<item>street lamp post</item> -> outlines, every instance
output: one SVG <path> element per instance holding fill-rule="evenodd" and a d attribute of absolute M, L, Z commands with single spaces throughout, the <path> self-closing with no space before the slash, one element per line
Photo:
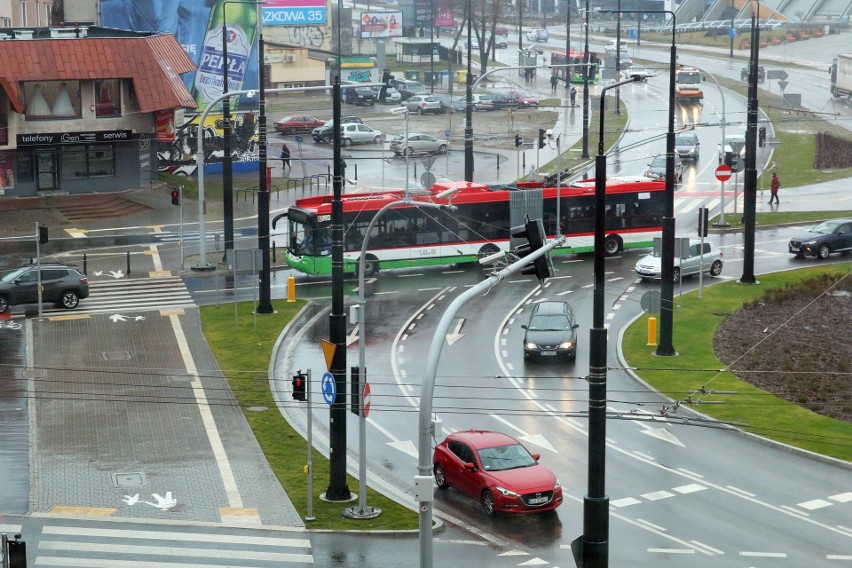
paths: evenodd
<path fill-rule="evenodd" d="M 270 245 L 270 221 L 269 217 L 270 195 L 267 179 L 267 150 L 266 117 L 265 75 L 264 44 L 262 18 L 262 2 L 257 2 L 258 40 L 258 74 L 259 108 L 258 119 L 259 175 L 258 208 L 258 238 L 262 259 L 262 266 L 259 284 L 259 301 L 255 311 L 260 314 L 270 314 L 274 312 L 271 302 Z"/>
<path fill-rule="evenodd" d="M 580 545 L 580 550 L 574 549 L 575 561 L 587 568 L 605 568 L 608 564 L 609 518 L 609 499 L 605 492 L 605 473 L 607 389 L 607 330 L 605 325 L 605 229 L 606 185 L 606 155 L 604 151 L 605 92 L 639 79 L 635 77 L 608 85 L 601 90 L 600 96 L 598 152 L 595 159 L 595 207 L 593 323 L 590 332 L 589 393 L 588 492 L 584 499 L 584 522 L 583 535 L 574 542 Z"/>
<path fill-rule="evenodd" d="M 589 156 L 589 106 L 590 102 L 589 97 L 589 67 L 590 63 L 589 44 L 589 29 L 590 7 L 590 1 L 586 0 L 584 17 L 585 25 L 584 64 L 585 62 L 583 85 L 583 116 L 582 139 L 582 152 L 581 157 L 588 160 Z"/>
<path fill-rule="evenodd" d="M 465 129 L 465 174 L 465 181 L 472 182 L 474 169 L 473 144 L 472 111 L 472 94 L 473 90 L 471 54 L 472 35 L 471 37 L 472 27 L 471 21 L 472 17 L 471 0 L 467 0 L 466 4 L 467 16 L 467 32 L 468 36 L 467 49 L 466 102 Z"/>

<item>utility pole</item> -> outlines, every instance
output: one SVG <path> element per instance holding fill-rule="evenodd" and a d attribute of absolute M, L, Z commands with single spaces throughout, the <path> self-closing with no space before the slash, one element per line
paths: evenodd
<path fill-rule="evenodd" d="M 256 309 L 257 314 L 270 314 L 274 312 L 271 302 L 270 221 L 269 217 L 270 195 L 267 179 L 267 150 L 266 117 L 264 45 L 262 18 L 262 4 L 258 1 L 257 6 L 258 38 L 258 78 L 259 100 L 258 132 L 259 150 L 258 232 L 259 246 L 262 258 L 262 266 L 259 282 L 259 302 Z"/>
<path fill-rule="evenodd" d="M 230 107 L 230 98 L 224 98 L 223 104 L 223 192 L 224 242 L 224 260 L 227 261 L 229 250 L 233 251 L 234 247 L 233 206 L 233 185 L 231 144 L 232 140 L 232 131 Z M 229 93 L 228 42 L 226 2 L 223 6 L 222 42 L 223 64 L 223 94 Z M 199 128 L 204 127 L 200 123 Z"/>
<path fill-rule="evenodd" d="M 752 284 L 757 283 L 754 272 L 754 255 L 756 222 L 757 160 L 757 133 L 758 111 L 757 81 L 759 57 L 759 28 L 756 24 L 756 18 L 752 14 L 751 27 L 751 46 L 747 110 L 746 148 L 744 182 L 744 202 L 743 206 L 744 216 L 744 254 L 743 273 L 739 283 Z"/>
<path fill-rule="evenodd" d="M 471 33 L 472 8 L 471 0 L 467 0 L 466 4 L 467 16 L 467 32 L 468 36 L 467 49 L 466 103 L 465 130 L 465 181 L 472 182 L 474 169 L 472 114 L 472 74 L 471 51 L 472 38 Z"/>
<path fill-rule="evenodd" d="M 586 0 L 585 5 L 585 35 L 584 58 L 585 67 L 583 69 L 583 117 L 582 140 L 582 158 L 587 159 L 590 157 L 589 152 L 589 124 L 590 118 L 589 114 L 590 106 L 589 79 L 590 66 L 589 35 L 590 1 Z"/>

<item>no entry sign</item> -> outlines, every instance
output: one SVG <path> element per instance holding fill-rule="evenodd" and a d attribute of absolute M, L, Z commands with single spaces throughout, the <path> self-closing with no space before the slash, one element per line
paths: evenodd
<path fill-rule="evenodd" d="M 715 173 L 717 180 L 724 182 L 731 178 L 733 171 L 731 167 L 725 164 L 721 164 L 716 168 Z"/>

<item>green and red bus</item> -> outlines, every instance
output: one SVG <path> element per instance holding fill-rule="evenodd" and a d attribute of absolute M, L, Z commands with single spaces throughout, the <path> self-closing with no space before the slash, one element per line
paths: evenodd
<path fill-rule="evenodd" d="M 551 70 L 562 82 L 566 82 L 566 77 L 568 82 L 573 83 L 584 83 L 584 74 L 585 52 L 576 50 L 572 47 L 570 51 L 570 57 L 566 60 L 565 52 L 556 50 L 551 52 L 551 65 L 555 66 Z M 590 53 L 589 62 L 589 83 L 597 83 L 600 78 L 600 59 L 598 55 L 594 53 Z M 576 65 L 573 67 L 565 67 L 570 64 Z"/>
<path fill-rule="evenodd" d="M 373 227 L 365 262 L 365 273 L 372 274 L 382 269 L 475 262 L 484 256 L 511 249 L 510 228 L 523 224 L 525 217 L 542 219 L 547 236 L 553 238 L 557 230 L 557 192 L 559 196 L 560 231 L 566 238 L 566 243 L 553 254 L 591 252 L 594 245 L 594 180 L 584 180 L 563 188 L 546 187 L 540 182 L 523 182 L 510 186 L 490 186 L 469 182 L 436 183 L 432 189 L 410 194 L 409 204 L 401 204 L 387 210 Z M 665 204 L 665 183 L 661 181 L 609 179 L 607 183 L 606 254 L 613 255 L 625 249 L 652 247 L 654 237 L 661 235 Z M 331 274 L 331 226 L 332 194 L 300 198 L 286 212 L 287 225 L 285 258 L 288 265 L 304 273 L 318 275 Z M 344 235 L 344 271 L 356 272 L 365 231 L 378 210 L 391 202 L 404 200 L 404 191 L 346 193 L 342 198 Z M 438 209 L 415 206 L 422 201 L 453 206 Z"/>

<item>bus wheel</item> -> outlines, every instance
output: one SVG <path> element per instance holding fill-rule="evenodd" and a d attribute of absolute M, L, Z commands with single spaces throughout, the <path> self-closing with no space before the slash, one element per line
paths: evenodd
<path fill-rule="evenodd" d="M 614 235 L 610 235 L 605 238 L 604 246 L 605 250 L 607 256 L 613 256 L 619 253 L 622 249 L 622 241 L 618 236 Z"/>
<path fill-rule="evenodd" d="M 379 272 L 379 265 L 378 260 L 375 256 L 371 255 L 367 255 L 364 266 L 364 272 L 365 276 L 371 276 Z"/>
<path fill-rule="evenodd" d="M 491 243 L 482 246 L 479 250 L 477 254 L 477 259 L 481 259 L 487 257 L 496 253 L 500 252 L 500 248 Z"/>

